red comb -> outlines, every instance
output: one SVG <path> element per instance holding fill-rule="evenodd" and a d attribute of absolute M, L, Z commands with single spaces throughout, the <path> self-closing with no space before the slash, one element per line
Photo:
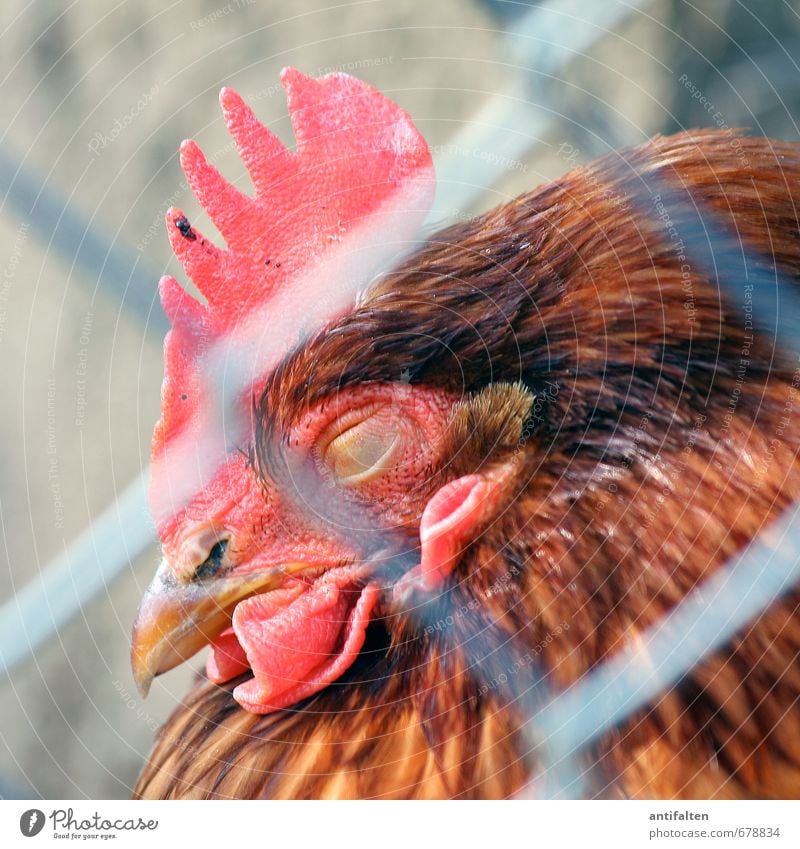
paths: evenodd
<path fill-rule="evenodd" d="M 297 289 L 300 297 L 315 301 L 327 295 L 321 290 L 344 285 L 336 274 L 312 275 L 308 272 L 330 256 L 333 247 L 351 238 L 356 250 L 380 239 L 380 229 L 365 223 L 400 196 L 405 207 L 400 230 L 390 230 L 394 242 L 412 238 L 431 201 L 434 183 L 431 158 L 427 145 L 405 112 L 364 82 L 340 73 L 314 79 L 288 68 L 281 75 L 296 141 L 296 151 L 289 151 L 258 120 L 236 92 L 226 88 L 219 94 L 225 120 L 254 186 L 254 196 L 242 193 L 219 174 L 192 140 L 182 143 L 180 161 L 192 190 L 224 238 L 228 249 L 219 248 L 192 227 L 184 213 L 172 208 L 165 215 L 170 242 L 183 267 L 208 302 L 205 307 L 184 291 L 174 277 L 161 278 L 161 303 L 173 327 L 165 343 L 165 378 L 162 393 L 162 417 L 154 432 L 153 453 L 155 461 L 170 440 L 191 421 L 194 436 L 208 414 L 209 390 L 200 359 L 217 341 L 239 335 L 236 331 L 250 315 L 267 316 L 264 306 L 277 307 Z M 252 390 L 252 380 L 266 379 L 270 363 L 259 359 L 258 372 L 244 389 Z M 287 338 L 284 348 L 297 339 L 298 328 L 284 328 Z M 161 487 L 155 468 L 151 493 Z"/>

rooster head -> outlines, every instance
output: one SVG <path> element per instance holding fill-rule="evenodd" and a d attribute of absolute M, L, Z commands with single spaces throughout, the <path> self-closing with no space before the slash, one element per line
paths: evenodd
<path fill-rule="evenodd" d="M 499 387 L 478 433 L 474 411 L 486 398 L 465 400 L 450 389 L 412 384 L 400 361 L 395 374 L 349 375 L 346 349 L 335 363 L 309 353 L 308 340 L 319 339 L 353 310 L 378 269 L 410 243 L 430 206 L 434 185 L 431 157 L 425 142 L 402 109 L 362 82 L 341 73 L 314 80 L 290 69 L 282 73 L 297 149 L 289 152 L 230 88 L 219 96 L 226 121 L 255 189 L 251 197 L 226 182 L 191 140 L 181 145 L 181 163 L 191 188 L 228 244 L 218 249 L 177 209 L 167 211 L 167 229 L 174 253 L 207 302 L 200 304 L 170 276 L 160 282 L 161 301 L 173 327 L 166 338 L 162 412 L 153 437 L 150 501 L 163 549 L 163 561 L 142 602 L 134 629 L 132 659 L 137 684 L 146 693 L 152 679 L 211 643 L 207 674 L 219 684 L 251 670 L 252 676 L 236 687 L 233 697 L 249 711 L 265 713 L 296 703 L 337 679 L 355 659 L 386 594 L 403 599 L 438 586 L 499 503 L 513 463 L 507 459 L 475 468 L 462 461 L 471 439 L 511 448 L 532 400 L 521 388 Z M 377 341 L 367 332 L 359 337 L 366 348 Z"/>

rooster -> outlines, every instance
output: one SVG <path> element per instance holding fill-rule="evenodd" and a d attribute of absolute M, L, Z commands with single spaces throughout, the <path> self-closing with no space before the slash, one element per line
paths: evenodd
<path fill-rule="evenodd" d="M 760 300 L 800 278 L 800 146 L 714 131 L 686 132 L 613 154 L 487 213 L 413 242 L 435 187 L 429 150 L 406 114 L 364 83 L 339 73 L 314 80 L 289 69 L 282 74 L 298 149 L 287 151 L 230 88 L 220 93 L 224 117 L 255 187 L 252 197 L 228 184 L 190 141 L 180 151 L 188 182 L 227 242 L 227 251 L 212 245 L 178 209 L 166 213 L 170 244 L 207 302 L 195 301 L 169 276 L 159 286 L 172 327 L 166 344 L 162 415 L 154 434 L 151 503 L 163 546 L 163 561 L 141 605 L 133 635 L 133 674 L 145 694 L 153 678 L 211 644 L 205 673 L 163 727 L 134 793 L 144 798 L 506 798 L 521 792 L 536 773 L 536 751 L 526 727 L 542 687 L 565 689 L 639 638 L 800 496 L 799 368 L 757 319 Z M 743 798 L 800 796 L 800 593 L 786 593 L 660 696 L 583 751 L 587 795 L 620 798 Z"/>

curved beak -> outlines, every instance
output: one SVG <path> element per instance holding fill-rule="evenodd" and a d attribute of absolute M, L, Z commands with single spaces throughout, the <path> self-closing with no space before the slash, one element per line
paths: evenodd
<path fill-rule="evenodd" d="M 288 575 L 308 565 L 298 564 L 270 568 L 247 574 L 201 581 L 182 582 L 174 576 L 166 561 L 162 561 L 154 579 L 148 588 L 140 604 L 133 630 L 131 656 L 133 675 L 140 693 L 146 697 L 154 677 L 175 667 L 215 639 L 229 626 L 235 606 L 241 601 L 256 594 L 274 589 L 281 585 Z"/>

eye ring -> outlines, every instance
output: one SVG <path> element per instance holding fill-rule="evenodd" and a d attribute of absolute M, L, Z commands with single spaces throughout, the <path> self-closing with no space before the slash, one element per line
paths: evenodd
<path fill-rule="evenodd" d="M 225 533 L 214 527 L 204 527 L 187 539 L 182 548 L 181 559 L 185 573 L 190 580 L 199 581 L 216 576 L 230 565 L 226 556 L 230 541 L 230 535 Z"/>
<path fill-rule="evenodd" d="M 210 549 L 208 555 L 202 563 L 196 569 L 193 576 L 193 580 L 201 580 L 213 577 L 219 573 L 219 572 L 226 563 L 225 556 L 229 541 L 227 538 L 221 538 Z"/>

